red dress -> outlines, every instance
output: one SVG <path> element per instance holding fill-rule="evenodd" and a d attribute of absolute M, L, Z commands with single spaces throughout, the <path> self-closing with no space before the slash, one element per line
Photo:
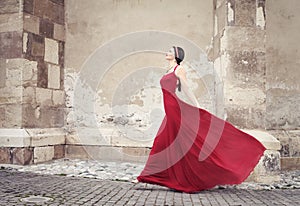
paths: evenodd
<path fill-rule="evenodd" d="M 162 88 L 165 112 L 165 116 L 156 136 L 149 156 L 146 164 L 142 172 L 137 178 L 139 182 L 162 185 L 176 190 L 191 193 L 211 188 L 217 185 L 238 184 L 244 181 L 249 175 L 254 168 L 265 151 L 265 147 L 253 137 L 239 130 L 227 122 L 217 117 L 202 109 L 195 107 L 184 102 L 177 97 L 175 93 L 177 82 L 177 78 L 175 74 L 176 66 L 174 71 L 163 76 L 160 82 Z"/>

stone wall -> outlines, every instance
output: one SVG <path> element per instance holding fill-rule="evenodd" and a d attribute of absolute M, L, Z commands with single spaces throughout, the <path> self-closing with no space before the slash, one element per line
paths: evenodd
<path fill-rule="evenodd" d="M 0 2 L 0 66 L 1 70 L 0 87 L 0 139 L 1 153 L 7 154 L 1 157 L 1 162 L 7 163 L 26 164 L 37 162 L 45 161 L 64 156 L 64 152 L 61 152 L 63 146 L 59 146 L 65 143 L 63 130 L 64 122 L 64 108 L 65 102 L 63 81 L 64 69 L 64 44 L 65 40 L 64 33 L 64 0 L 42 0 L 38 1 L 30 0 L 5 0 Z M 42 149 L 44 155 L 39 154 Z M 38 140 L 40 143 L 33 143 Z"/>
<path fill-rule="evenodd" d="M 264 1 L 255 1 L 251 0 L 241 1 L 225 1 L 217 0 L 215 3 L 215 10 L 214 55 L 214 62 L 215 68 L 222 80 L 217 86 L 217 105 L 218 113 L 226 118 L 230 122 L 239 127 L 251 129 L 265 129 L 266 93 L 265 85 L 266 83 L 265 38 L 265 6 Z"/>
<path fill-rule="evenodd" d="M 155 0 L 147 1 L 129 0 L 131 1 L 79 0 L 75 1 L 66 1 L 66 51 L 65 62 L 66 70 L 65 74 L 67 117 L 67 128 L 69 132 L 67 139 L 67 156 L 71 157 L 75 155 L 86 156 L 86 151 L 90 157 L 107 159 L 112 158 L 119 159 L 142 160 L 141 157 L 147 154 L 164 115 L 159 79 L 165 72 L 166 61 L 164 55 L 173 45 L 182 46 L 186 52 L 185 66 L 189 72 L 189 79 L 192 89 L 203 107 L 213 112 L 215 111 L 214 81 L 215 81 L 213 68 L 206 55 L 206 49 L 211 46 L 212 24 L 212 2 L 204 0 L 174 1 L 170 0 L 164 1 Z"/>
<path fill-rule="evenodd" d="M 270 1 L 258 0 L 254 1 L 250 0 L 237 1 L 231 0 L 223 1 L 215 0 L 214 44 L 213 57 L 215 68 L 217 72 L 223 81 L 219 82 L 216 86 L 217 96 L 217 112 L 230 122 L 241 128 L 265 130 L 279 140 L 281 144 L 280 154 L 281 158 L 281 165 L 283 169 L 299 168 L 299 153 L 300 149 L 299 138 L 299 81 L 300 73 L 298 68 L 299 64 L 299 46 L 297 34 L 300 27 L 299 23 L 297 9 L 300 2 L 292 1 Z"/>
<path fill-rule="evenodd" d="M 275 0 L 273 1 L 267 1 L 266 5 L 267 15 L 267 27 L 266 31 L 267 35 L 266 48 L 267 53 L 266 58 L 266 63 L 267 67 L 266 74 L 266 128 L 272 131 L 275 137 L 279 139 L 281 143 L 282 169 L 295 169 L 300 167 L 300 81 L 299 83 L 300 75 L 300 60 L 300 51 L 299 34 L 300 26 L 299 1 L 293 0 L 283 1 Z"/>

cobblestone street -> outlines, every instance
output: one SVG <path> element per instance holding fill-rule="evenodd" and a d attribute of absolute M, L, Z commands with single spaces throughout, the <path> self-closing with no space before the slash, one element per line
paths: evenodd
<path fill-rule="evenodd" d="M 167 188 L 142 183 L 134 184 L 127 181 L 116 181 L 105 179 L 88 178 L 67 176 L 63 174 L 57 175 L 43 175 L 30 172 L 22 172 L 9 168 L 1 167 L 0 174 L 0 180 L 1 184 L 0 191 L 0 205 L 10 206 L 11 205 L 105 205 L 218 205 L 222 206 L 231 205 L 289 205 L 300 205 L 300 189 L 244 189 L 237 187 L 220 187 L 194 194 L 189 194 L 173 191 Z M 34 198 L 30 201 L 26 203 L 26 198 Z M 45 197 L 49 197 L 48 201 L 42 202 Z"/>

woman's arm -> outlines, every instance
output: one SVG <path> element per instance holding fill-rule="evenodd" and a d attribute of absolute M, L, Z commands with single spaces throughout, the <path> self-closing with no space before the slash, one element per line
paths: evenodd
<path fill-rule="evenodd" d="M 194 106 L 199 107 L 200 107 L 200 106 L 194 94 L 190 91 L 187 80 L 186 75 L 186 73 L 183 67 L 182 66 L 178 66 L 178 67 L 175 71 L 175 75 L 179 78 L 181 83 L 181 87 L 186 96 L 188 97 L 193 104 Z"/>

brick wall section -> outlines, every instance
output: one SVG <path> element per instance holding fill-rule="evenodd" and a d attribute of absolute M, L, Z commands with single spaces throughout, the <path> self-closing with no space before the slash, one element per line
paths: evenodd
<path fill-rule="evenodd" d="M 64 0 L 24 0 L 23 8 L 24 12 L 23 18 L 24 24 L 24 36 L 23 43 L 25 47 L 23 50 L 25 59 L 37 62 L 37 84 L 35 89 L 35 104 L 33 106 L 32 103 L 24 105 L 23 110 L 23 126 L 31 128 L 34 127 L 39 127 L 43 128 L 48 127 L 62 127 L 64 123 L 64 92 L 63 88 L 64 62 L 64 45 L 65 41 L 64 30 Z M 54 101 L 60 99 L 59 103 Z M 36 115 L 38 109 L 39 115 Z"/>

